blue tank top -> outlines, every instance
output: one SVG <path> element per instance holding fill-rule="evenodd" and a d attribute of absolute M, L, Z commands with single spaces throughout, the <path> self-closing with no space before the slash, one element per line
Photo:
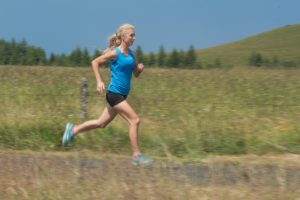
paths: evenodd
<path fill-rule="evenodd" d="M 132 74 L 134 68 L 135 60 L 134 56 L 131 50 L 129 48 L 129 53 L 127 56 L 122 54 L 122 53 L 119 48 L 115 48 L 117 55 L 116 59 L 112 61 L 111 60 L 110 67 L 111 77 L 109 87 L 108 85 L 108 90 L 114 93 L 125 95 L 128 95 L 130 90 Z"/>

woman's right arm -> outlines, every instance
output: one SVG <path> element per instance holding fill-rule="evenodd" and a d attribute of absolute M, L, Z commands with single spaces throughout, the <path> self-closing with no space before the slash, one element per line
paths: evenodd
<path fill-rule="evenodd" d="M 117 54 L 115 50 L 109 50 L 109 51 L 102 55 L 94 59 L 91 63 L 92 67 L 97 83 L 97 90 L 100 96 L 101 94 L 102 96 L 104 89 L 105 91 L 105 85 L 102 79 L 100 74 L 99 65 L 103 64 L 104 63 L 115 59 Z"/>

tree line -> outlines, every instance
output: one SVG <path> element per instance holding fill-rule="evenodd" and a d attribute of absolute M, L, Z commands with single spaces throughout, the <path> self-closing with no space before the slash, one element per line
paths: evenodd
<path fill-rule="evenodd" d="M 91 55 L 87 48 L 82 48 L 78 47 L 74 49 L 68 54 L 59 54 L 51 53 L 48 57 L 46 54 L 44 49 L 30 45 L 29 45 L 25 39 L 18 42 L 14 39 L 7 41 L 0 39 L 0 65 L 28 65 L 32 66 L 36 65 L 43 66 L 68 66 L 72 67 L 81 66 L 90 66 L 91 60 L 101 55 L 101 51 L 96 48 L 93 53 Z M 186 51 L 174 49 L 170 52 L 166 52 L 163 46 L 160 46 L 157 53 L 144 53 L 141 46 L 137 46 L 135 50 L 138 61 L 141 62 L 150 67 L 152 66 L 164 68 L 198 68 L 196 69 L 205 68 L 224 68 L 233 67 L 229 64 L 223 63 L 220 58 L 217 58 L 211 63 L 202 64 L 198 58 L 193 45 L 190 45 L 189 49 Z M 295 61 L 281 60 L 278 56 L 274 56 L 271 58 L 265 56 L 258 52 L 252 52 L 248 58 L 248 65 L 258 67 L 267 67 L 271 68 L 278 67 L 300 67 L 300 61 Z M 106 63 L 105 67 L 109 67 Z"/>
<path fill-rule="evenodd" d="M 103 53 L 99 50 L 95 50 L 91 56 L 87 48 L 82 48 L 78 47 L 72 50 L 70 54 L 59 54 L 51 53 L 48 57 L 46 54 L 44 49 L 30 45 L 29 45 L 25 39 L 18 42 L 14 39 L 7 41 L 0 39 L 0 65 L 29 65 L 52 66 L 89 66 L 92 59 L 101 55 Z M 170 52 L 166 52 L 163 46 L 159 47 L 159 53 L 152 53 L 144 54 L 141 46 L 137 46 L 136 50 L 136 56 L 139 62 L 143 62 L 146 66 L 170 67 L 174 68 L 181 67 L 198 68 L 199 64 L 197 61 L 197 55 L 192 44 L 187 51 L 180 50 L 180 51 L 175 48 Z"/>
<path fill-rule="evenodd" d="M 3 65 L 45 65 L 47 62 L 46 54 L 44 50 L 41 48 L 33 46 L 27 44 L 26 40 L 21 40 L 23 41 L 17 42 L 13 39 L 9 42 L 8 42 L 4 40 L 0 39 L 0 64 Z"/>
<path fill-rule="evenodd" d="M 291 68 L 298 67 L 300 66 L 300 62 L 288 60 L 283 60 L 278 57 L 279 56 L 274 56 L 271 58 L 269 58 L 258 52 L 252 52 L 248 59 L 248 64 L 249 66 L 262 67 L 274 68 L 279 67 Z"/>
<path fill-rule="evenodd" d="M 137 46 L 136 52 L 136 56 L 139 61 L 144 63 L 148 66 L 168 67 L 177 68 L 198 68 L 200 65 L 197 59 L 197 55 L 196 53 L 193 45 L 190 45 L 189 49 L 186 51 L 180 50 L 180 51 L 175 48 L 170 52 L 168 54 L 165 50 L 163 46 L 160 46 L 159 50 L 160 51 L 156 54 L 152 52 L 148 54 L 145 55 L 142 50 L 141 46 Z"/>

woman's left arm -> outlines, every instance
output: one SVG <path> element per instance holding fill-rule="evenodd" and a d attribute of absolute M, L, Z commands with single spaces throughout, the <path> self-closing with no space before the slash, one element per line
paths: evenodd
<path fill-rule="evenodd" d="M 139 75 L 143 72 L 144 68 L 144 67 L 143 63 L 139 63 L 137 62 L 135 52 L 132 53 L 134 53 L 135 61 L 133 73 L 135 77 L 139 77 Z"/>
<path fill-rule="evenodd" d="M 144 65 L 141 63 L 137 64 L 135 64 L 134 72 L 133 72 L 135 77 L 139 77 L 139 76 L 142 72 L 144 69 Z"/>

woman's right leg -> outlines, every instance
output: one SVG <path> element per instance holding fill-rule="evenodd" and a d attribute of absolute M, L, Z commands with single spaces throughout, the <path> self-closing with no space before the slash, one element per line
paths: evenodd
<path fill-rule="evenodd" d="M 73 135 L 79 134 L 79 133 L 91 130 L 98 128 L 104 128 L 114 119 L 117 114 L 117 112 L 112 109 L 108 104 L 106 107 L 99 118 L 95 120 L 90 120 L 78 125 L 74 125 L 73 129 L 72 131 Z"/>

